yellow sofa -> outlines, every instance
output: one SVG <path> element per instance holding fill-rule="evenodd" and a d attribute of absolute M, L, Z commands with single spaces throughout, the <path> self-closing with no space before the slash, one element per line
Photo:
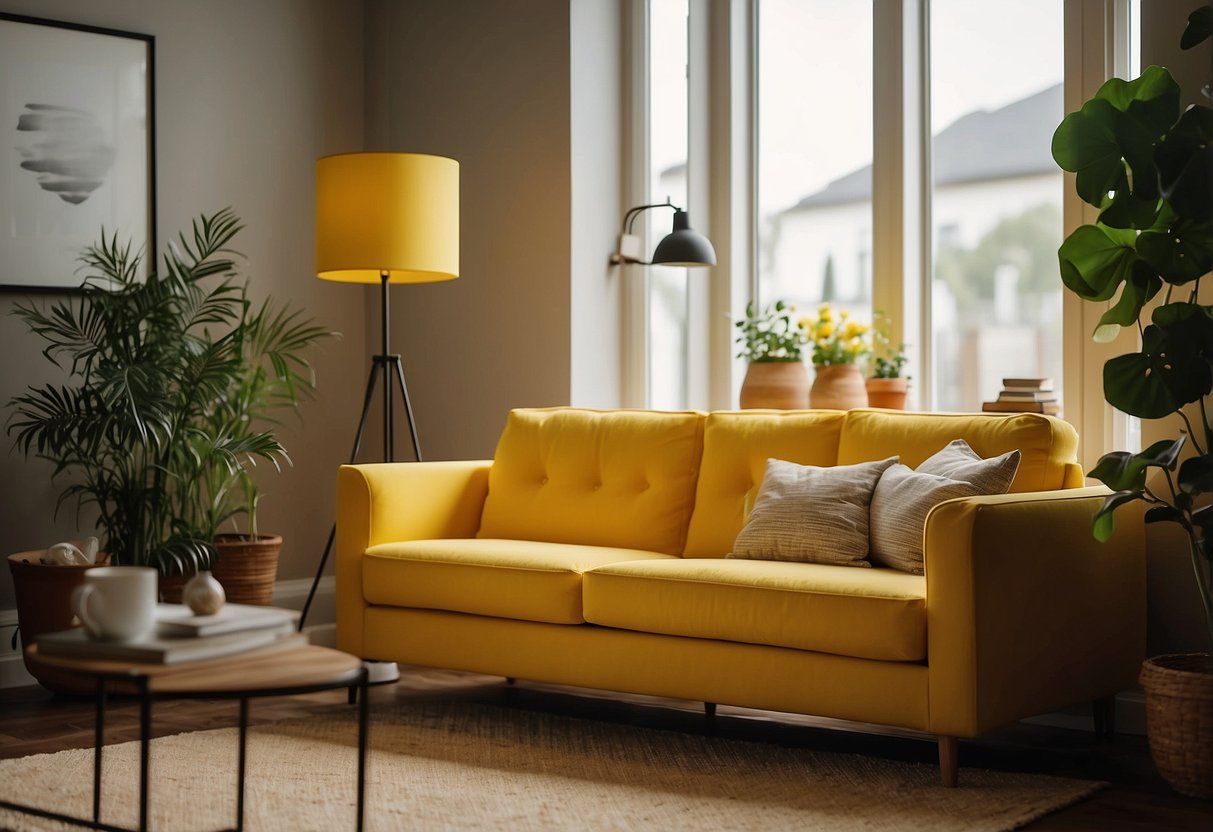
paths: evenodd
<path fill-rule="evenodd" d="M 1108 491 L 1086 486 L 1075 460 L 1077 436 L 1066 422 L 1040 415 L 929 414 L 874 410 L 671 413 L 560 408 L 512 411 L 493 461 L 345 465 L 338 473 L 336 559 L 338 648 L 363 657 L 573 685 L 839 718 L 918 730 L 938 736 L 942 779 L 955 783 L 957 741 L 1024 717 L 1110 696 L 1133 684 L 1145 648 L 1144 542 L 1140 514 L 1118 517 L 1115 538 L 1102 545 L 1091 538 L 1091 519 Z M 929 514 L 924 531 L 925 576 L 886 569 L 726 558 L 771 457 L 819 467 L 898 457 L 912 468 L 957 437 L 985 458 L 1018 448 L 1023 458 L 1009 494 L 943 502 Z"/>

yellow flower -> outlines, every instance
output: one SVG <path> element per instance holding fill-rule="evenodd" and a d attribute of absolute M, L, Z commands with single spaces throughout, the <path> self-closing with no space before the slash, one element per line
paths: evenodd
<path fill-rule="evenodd" d="M 842 337 L 845 339 L 855 339 L 863 334 L 866 330 L 863 324 L 852 320 L 846 322 Z"/>
<path fill-rule="evenodd" d="M 797 326 L 811 333 L 813 328 L 814 322 L 809 316 L 803 316 L 798 319 Z"/>
<path fill-rule="evenodd" d="M 829 304 L 824 304 L 819 307 L 819 318 L 823 321 L 832 321 L 834 316 L 833 311 Z"/>
<path fill-rule="evenodd" d="M 819 341 L 822 339 L 829 339 L 834 333 L 835 329 L 834 324 L 827 319 L 826 319 L 817 327 L 817 333 Z"/>

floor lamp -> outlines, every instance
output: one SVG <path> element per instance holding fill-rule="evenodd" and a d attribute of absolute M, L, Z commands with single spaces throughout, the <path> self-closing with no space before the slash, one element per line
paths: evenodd
<path fill-rule="evenodd" d="M 395 387 L 401 396 L 416 460 L 422 458 L 400 354 L 389 352 L 389 284 L 422 283 L 452 280 L 459 276 L 459 163 L 446 157 L 408 153 L 351 153 L 320 158 L 316 165 L 316 274 L 321 280 L 380 285 L 381 354 L 373 356 L 350 463 L 356 462 L 376 388 L 381 380 L 383 387 L 383 462 L 394 462 L 395 416 Z M 333 525 L 298 624 L 302 630 L 335 540 L 336 524 Z M 373 681 L 389 681 L 398 677 L 393 664 L 381 670 Z"/>

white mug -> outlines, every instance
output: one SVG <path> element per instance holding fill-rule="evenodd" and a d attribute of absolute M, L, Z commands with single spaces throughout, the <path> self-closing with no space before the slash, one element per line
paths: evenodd
<path fill-rule="evenodd" d="M 133 641 L 149 635 L 154 630 L 157 601 L 158 571 L 150 567 L 119 566 L 89 569 L 84 576 L 84 582 L 72 592 L 72 608 L 93 639 L 112 641 Z"/>

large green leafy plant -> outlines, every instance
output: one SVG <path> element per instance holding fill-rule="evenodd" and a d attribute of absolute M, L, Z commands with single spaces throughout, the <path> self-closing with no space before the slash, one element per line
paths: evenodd
<path fill-rule="evenodd" d="M 1076 193 L 1101 211 L 1095 223 L 1077 228 L 1058 249 L 1064 285 L 1084 299 L 1111 303 L 1096 328 L 1095 340 L 1111 340 L 1121 327 L 1136 326 L 1140 333 L 1140 350 L 1108 360 L 1103 369 L 1104 398 L 1122 412 L 1148 420 L 1178 414 L 1187 427 L 1176 439 L 1159 441 L 1140 453 L 1116 452 L 1103 456 L 1090 474 L 1114 490 L 1094 519 L 1094 534 L 1104 540 L 1111 534 L 1113 511 L 1139 499 L 1149 504 L 1146 522 L 1170 521 L 1180 525 L 1188 537 L 1194 571 L 1213 642 L 1213 510 L 1206 496 L 1213 492 L 1213 427 L 1209 418 L 1210 394 L 1213 390 L 1213 307 L 1199 303 L 1199 284 L 1213 269 L 1213 108 L 1197 104 L 1180 111 L 1180 89 L 1167 70 L 1153 65 L 1132 81 L 1111 78 L 1079 111 L 1067 115 L 1053 136 L 1053 157 L 1064 170 L 1076 173 Z M 1213 27 L 1213 8 L 1204 5 L 1191 16 L 1180 46 L 1189 49 L 1208 38 Z M 1147 484 L 1150 468 L 1162 469 L 1166 490 Z M 1198 408 L 1200 425 L 1193 425 L 1185 407 Z M 1188 441 L 1194 453 L 1181 461 L 1181 450 Z M 1161 293 L 1162 297 L 1142 319 L 1147 308 Z"/>
<path fill-rule="evenodd" d="M 312 389 L 312 372 L 302 353 L 327 331 L 270 301 L 254 306 L 228 246 L 241 229 L 240 220 L 228 209 L 195 220 L 190 237 L 183 233 L 163 256 L 163 269 L 143 277 L 140 256 L 114 235 L 87 249 L 80 258 L 85 276 L 80 293 L 42 308 L 21 304 L 14 311 L 45 343 L 44 356 L 67 372 L 67 382 L 30 389 L 13 399 L 8 429 L 27 456 L 33 454 L 54 463 L 54 476 L 68 480 L 58 500 L 93 509 L 114 564 L 153 565 L 169 575 L 208 567 L 214 555 L 213 538 L 221 523 L 243 513 L 253 518 L 257 492 L 248 471 L 259 459 L 277 467 L 289 457 L 271 429 L 275 412 L 292 407 Z"/>

